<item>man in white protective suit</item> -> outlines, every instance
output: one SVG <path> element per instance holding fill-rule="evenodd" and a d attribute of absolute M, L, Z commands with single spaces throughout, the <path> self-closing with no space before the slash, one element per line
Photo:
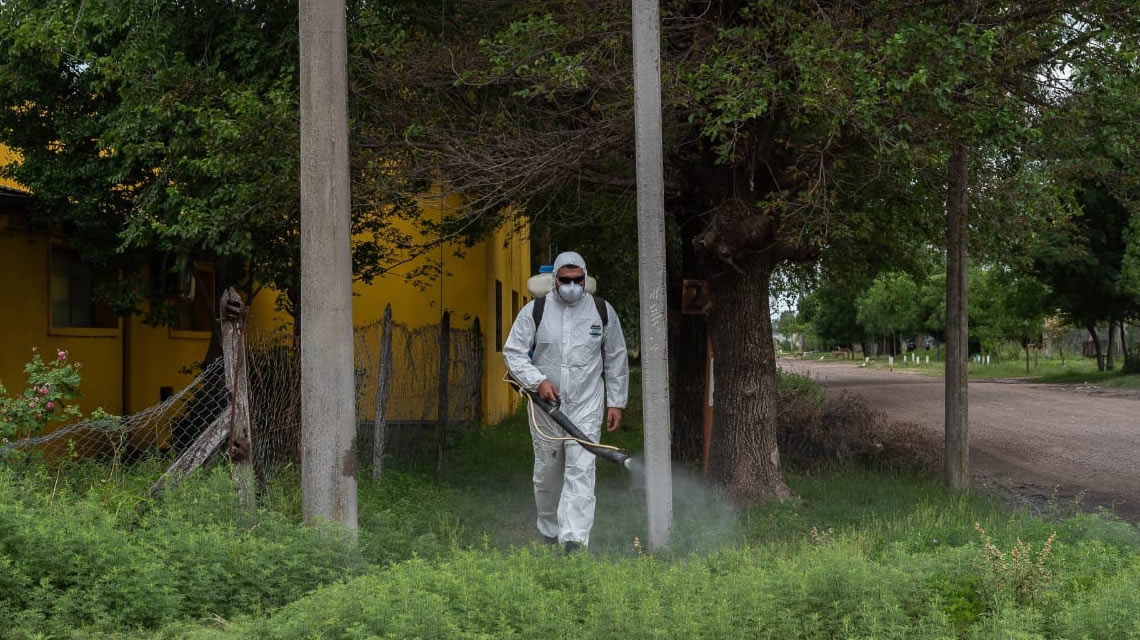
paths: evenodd
<path fill-rule="evenodd" d="M 619 428 L 628 393 L 628 367 L 626 347 L 620 324 L 611 305 L 585 291 L 586 263 L 576 252 L 564 252 L 555 259 L 553 286 L 546 296 L 527 303 L 515 319 L 503 349 L 506 365 L 513 378 L 548 402 L 561 404 L 561 411 L 593 441 L 599 442 L 603 418 L 608 432 Z M 564 544 L 567 552 L 587 547 L 595 513 L 595 456 L 574 441 L 550 440 L 532 426 L 531 433 L 535 457 L 533 475 L 538 530 L 547 544 Z M 533 414 L 539 428 L 546 434 L 566 438 L 566 433 L 542 411 L 536 408 Z"/>

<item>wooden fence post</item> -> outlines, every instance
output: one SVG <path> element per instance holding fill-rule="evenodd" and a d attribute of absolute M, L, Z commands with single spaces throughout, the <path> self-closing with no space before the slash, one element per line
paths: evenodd
<path fill-rule="evenodd" d="M 226 384 L 231 393 L 228 421 L 230 442 L 228 452 L 232 465 L 231 473 L 236 485 L 242 506 L 249 512 L 256 511 L 256 493 L 254 480 L 252 439 L 250 427 L 248 371 L 244 338 L 247 309 L 243 305 L 240 295 L 231 286 L 223 295 L 221 301 L 221 332 Z"/>
<path fill-rule="evenodd" d="M 439 367 L 439 386 L 436 437 L 437 463 L 437 472 L 442 471 L 444 462 L 444 448 L 446 437 L 448 417 L 448 383 L 450 364 L 450 311 L 445 311 L 442 316 L 440 327 L 439 348 L 440 352 Z"/>
<path fill-rule="evenodd" d="M 475 365 L 474 363 L 475 372 L 474 377 L 476 381 L 475 389 L 474 414 L 474 419 L 478 424 L 482 424 L 483 418 L 483 403 L 484 373 L 483 369 L 484 345 L 480 322 L 477 316 L 474 320 L 472 328 L 474 348 Z"/>
<path fill-rule="evenodd" d="M 383 456 L 386 440 L 388 399 L 391 385 L 392 361 L 392 312 L 391 305 L 387 304 L 384 310 L 380 351 L 377 367 L 377 386 L 374 409 L 374 426 L 372 460 L 372 478 L 377 481 L 381 476 L 383 468 Z"/>
<path fill-rule="evenodd" d="M 176 484 L 208 460 L 228 437 L 230 441 L 229 453 L 234 464 L 233 474 L 243 506 L 252 511 L 256 508 L 252 462 L 252 442 L 249 417 L 248 380 L 244 339 L 245 308 L 235 290 L 231 288 L 224 293 L 219 307 L 222 317 L 218 319 L 221 329 L 226 388 L 231 392 L 226 407 L 152 486 L 150 494 L 157 499 L 168 486 Z"/>

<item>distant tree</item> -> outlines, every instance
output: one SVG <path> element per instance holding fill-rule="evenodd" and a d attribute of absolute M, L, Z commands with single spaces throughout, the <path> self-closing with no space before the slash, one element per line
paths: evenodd
<path fill-rule="evenodd" d="M 970 286 L 975 293 L 970 302 L 970 322 L 984 348 L 1000 357 L 1002 344 L 1008 341 L 1017 341 L 1025 351 L 1028 374 L 1030 347 L 1037 343 L 1045 328 L 1045 318 L 1050 312 L 1048 287 L 1031 275 L 1018 272 L 1010 267 L 998 265 L 985 269 L 976 269 L 971 271 Z"/>
<path fill-rule="evenodd" d="M 1140 301 L 1128 288 L 1128 273 L 1125 261 L 1129 228 L 1133 214 L 1103 185 L 1088 180 L 1073 195 L 1081 214 L 1042 235 L 1033 255 L 1035 273 L 1052 290 L 1054 303 L 1071 322 L 1086 329 L 1094 342 L 1099 370 L 1110 368 L 1111 349 L 1106 349 L 1097 330 L 1100 323 L 1105 321 L 1116 327 L 1122 318 L 1135 316 Z"/>
<path fill-rule="evenodd" d="M 852 346 L 859 344 L 866 356 L 872 355 L 867 338 L 868 333 L 857 320 L 856 297 L 857 289 L 840 288 L 829 282 L 825 281 L 803 299 L 800 306 L 802 320 L 811 327 L 811 332 L 819 336 L 826 344 Z"/>
<path fill-rule="evenodd" d="M 890 355 L 897 355 L 898 345 L 897 333 L 913 330 L 918 323 L 918 288 L 909 274 L 895 272 L 877 276 L 871 286 L 856 300 L 857 318 L 859 323 L 868 333 L 890 337 Z"/>

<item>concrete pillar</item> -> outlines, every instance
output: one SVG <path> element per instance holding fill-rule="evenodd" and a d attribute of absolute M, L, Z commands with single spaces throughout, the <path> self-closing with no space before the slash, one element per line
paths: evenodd
<path fill-rule="evenodd" d="M 648 542 L 651 550 L 668 546 L 672 520 L 672 496 L 667 329 L 667 299 L 665 281 L 665 244 L 661 110 L 659 9 L 657 0 L 634 0 L 632 9 L 634 72 L 640 303 L 645 463 L 648 519 Z"/>
<path fill-rule="evenodd" d="M 347 50 L 344 0 L 299 0 L 301 155 L 300 166 L 301 244 L 300 323 L 302 426 L 302 471 L 303 515 L 306 522 L 323 519 L 339 522 L 355 537 L 357 526 L 357 501 L 355 435 L 355 385 L 353 365 L 352 284 L 347 116 Z"/>

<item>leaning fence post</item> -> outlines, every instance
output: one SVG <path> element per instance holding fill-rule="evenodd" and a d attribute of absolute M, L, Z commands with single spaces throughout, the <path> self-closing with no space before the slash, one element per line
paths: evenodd
<path fill-rule="evenodd" d="M 232 394 L 227 419 L 229 426 L 229 446 L 228 451 L 232 465 L 232 475 L 237 487 L 241 504 L 248 511 L 256 511 L 254 475 L 252 463 L 253 455 L 249 410 L 249 390 L 244 333 L 247 310 L 235 289 L 231 287 L 224 292 L 221 301 L 221 331 L 226 385 Z"/>
<path fill-rule="evenodd" d="M 383 468 L 383 455 L 386 441 L 388 396 L 391 384 L 392 360 L 392 312 L 391 305 L 387 304 L 383 313 L 381 344 L 377 370 L 377 386 L 374 409 L 374 426 L 372 460 L 372 477 L 377 480 L 381 477 Z"/>
<path fill-rule="evenodd" d="M 448 417 L 448 383 L 450 364 L 450 311 L 445 311 L 442 316 L 440 328 L 439 348 L 440 352 L 439 367 L 439 386 L 436 437 L 437 463 L 437 471 L 442 471 L 444 462 L 444 447 L 446 436 Z"/>

